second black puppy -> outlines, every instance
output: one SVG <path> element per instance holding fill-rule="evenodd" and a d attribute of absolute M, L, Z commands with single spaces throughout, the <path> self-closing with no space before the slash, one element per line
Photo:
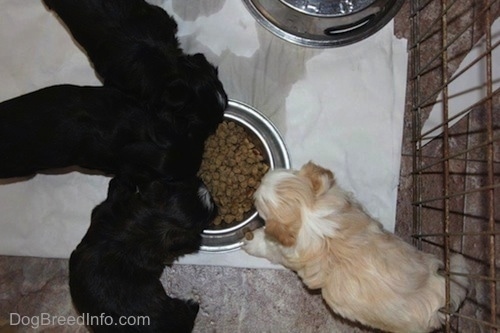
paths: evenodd
<path fill-rule="evenodd" d="M 173 18 L 161 8 L 141 0 L 44 0 L 45 4 L 58 15 L 68 28 L 74 38 L 85 50 L 96 71 L 104 81 L 104 85 L 116 87 L 126 93 L 139 99 L 150 112 L 156 113 L 161 117 L 169 117 L 174 113 L 177 118 L 182 114 L 185 118 L 194 117 L 203 121 L 203 125 L 195 131 L 191 131 L 192 135 L 207 137 L 206 128 L 211 134 L 222 120 L 223 112 L 227 106 L 227 96 L 219 79 L 217 69 L 209 63 L 203 54 L 188 55 L 183 52 L 177 39 L 177 24 Z"/>
<path fill-rule="evenodd" d="M 94 321 L 86 323 L 96 332 L 161 332 L 182 333 L 191 331 L 199 308 L 198 304 L 191 300 L 186 301 L 169 297 L 166 293 L 159 279 L 166 264 L 180 256 L 198 250 L 201 243 L 201 232 L 215 216 L 216 208 L 206 188 L 198 178 L 194 178 L 181 182 L 168 182 L 156 180 L 135 189 L 115 178 L 110 182 L 107 199 L 93 210 L 91 224 L 85 236 L 70 257 L 70 290 L 73 302 L 77 310 Z M 137 325 L 127 325 L 127 318 L 141 323 Z M 107 323 L 100 322 L 98 318 L 107 317 Z"/>
<path fill-rule="evenodd" d="M 113 174 L 126 174 L 133 178 L 150 177 L 182 178 L 196 175 L 201 161 L 204 139 L 192 138 L 188 133 L 191 127 L 197 128 L 199 121 L 195 118 L 183 122 L 183 117 L 160 118 L 156 115 L 144 111 L 138 102 L 115 88 L 101 87 L 84 87 L 69 85 L 59 85 L 46 88 L 0 103 L 0 155 L 2 159 L 0 166 L 0 178 L 27 176 L 46 169 L 59 168 L 76 165 Z"/>

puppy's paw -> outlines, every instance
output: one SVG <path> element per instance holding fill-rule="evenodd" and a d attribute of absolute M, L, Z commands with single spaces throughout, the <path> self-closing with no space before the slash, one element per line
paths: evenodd
<path fill-rule="evenodd" d="M 199 303 L 191 299 L 187 300 L 185 302 L 193 316 L 195 317 L 197 314 L 199 310 Z"/>
<path fill-rule="evenodd" d="M 244 251 L 251 255 L 258 256 L 263 256 L 265 251 L 265 237 L 264 228 L 260 228 L 253 231 L 253 237 L 251 238 L 245 238 L 244 241 L 242 248 Z"/>

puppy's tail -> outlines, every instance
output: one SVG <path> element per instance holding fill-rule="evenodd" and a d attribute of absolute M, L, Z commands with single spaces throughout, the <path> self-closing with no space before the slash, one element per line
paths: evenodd
<path fill-rule="evenodd" d="M 467 295 L 470 286 L 470 282 L 467 276 L 469 274 L 470 270 L 463 256 L 459 254 L 453 254 L 450 259 L 450 303 L 452 311 L 457 311 Z"/>

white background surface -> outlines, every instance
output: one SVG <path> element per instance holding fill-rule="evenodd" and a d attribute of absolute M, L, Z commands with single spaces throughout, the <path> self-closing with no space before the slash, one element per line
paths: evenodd
<path fill-rule="evenodd" d="M 187 53 L 204 52 L 209 60 L 219 67 L 219 75 L 230 98 L 250 104 L 268 116 L 280 130 L 289 150 L 293 167 L 298 168 L 309 159 L 334 171 L 339 184 L 354 194 L 372 216 L 380 220 L 389 231 L 394 229 L 402 133 L 406 76 L 406 41 L 394 38 L 392 22 L 376 34 L 358 43 L 340 48 L 312 49 L 293 45 L 276 37 L 260 26 L 248 12 L 241 1 L 207 0 L 186 0 L 152 1 L 174 15 L 179 25 L 179 39 Z M 82 238 L 90 222 L 90 213 L 93 207 L 104 200 L 109 179 L 101 176 L 91 176 L 74 172 L 62 175 L 40 175 L 24 181 L 0 180 L 0 254 L 67 258 Z M 46 10 L 41 1 L 0 0 L 0 101 L 53 84 L 64 83 L 100 85 L 86 57 L 53 14 Z M 275 267 L 264 260 L 251 257 L 240 251 L 223 254 L 197 254 L 182 258 L 181 263 L 237 266 L 244 267 Z"/>

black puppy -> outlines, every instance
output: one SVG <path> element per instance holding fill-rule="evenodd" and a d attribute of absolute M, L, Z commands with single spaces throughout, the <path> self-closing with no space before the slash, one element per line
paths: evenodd
<path fill-rule="evenodd" d="M 223 112 L 227 106 L 227 96 L 218 77 L 217 69 L 201 54 L 189 55 L 183 53 L 176 36 L 178 26 L 174 19 L 161 8 L 141 0 L 44 0 L 45 4 L 58 15 L 67 27 L 76 41 L 83 47 L 97 72 L 108 86 L 113 86 L 139 99 L 152 112 L 158 113 L 160 117 L 170 117 L 173 111 L 178 117 L 181 113 L 187 118 L 194 117 L 204 122 L 200 131 L 192 134 L 207 137 L 207 129 L 211 134 L 222 120 Z"/>
<path fill-rule="evenodd" d="M 143 111 L 142 105 L 119 90 L 109 87 L 84 87 L 69 85 L 60 85 L 46 88 L 0 103 L 0 178 L 27 176 L 45 169 L 60 168 L 75 165 L 114 174 L 130 175 L 132 183 L 135 178 L 165 177 L 170 179 L 189 177 L 197 173 L 202 157 L 204 138 L 189 136 L 190 131 L 209 130 L 204 128 L 203 121 L 194 117 L 186 119 L 183 115 L 178 117 L 174 114 L 167 118 Z"/>
<path fill-rule="evenodd" d="M 186 301 L 169 297 L 166 293 L 159 279 L 166 264 L 170 263 L 179 256 L 196 251 L 201 243 L 201 232 L 216 214 L 216 208 L 207 190 L 199 179 L 195 177 L 182 182 L 169 182 L 156 180 L 134 189 L 116 177 L 110 181 L 107 199 L 93 210 L 90 227 L 80 243 L 71 255 L 69 264 L 70 276 L 70 290 L 73 302 L 76 308 L 88 321 L 94 332 L 188 332 L 192 330 L 199 307 L 197 303 L 191 300 Z M 146 320 L 143 325 L 122 325 L 130 317 L 129 323 L 141 321 L 145 316 Z"/>

